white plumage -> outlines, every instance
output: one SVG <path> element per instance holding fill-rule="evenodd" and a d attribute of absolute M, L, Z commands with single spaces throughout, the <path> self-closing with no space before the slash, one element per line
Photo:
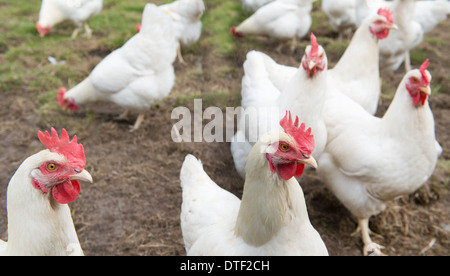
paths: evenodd
<path fill-rule="evenodd" d="M 416 3 L 416 7 L 414 13 L 414 20 L 418 22 L 422 27 L 424 33 L 427 33 L 433 30 L 441 21 L 446 20 L 450 12 L 450 1 L 446 0 L 431 0 L 427 1 L 420 1 Z"/>
<path fill-rule="evenodd" d="M 311 51 L 312 47 L 310 44 L 305 51 L 301 64 L 298 68 L 279 65 L 268 56 L 262 53 L 254 51 L 248 53 L 244 66 L 245 75 L 242 80 L 242 106 L 245 112 L 238 118 L 238 128 L 231 144 L 231 150 L 237 171 L 244 178 L 245 174 L 245 165 L 247 156 L 253 144 L 265 133 L 279 128 L 278 123 L 286 111 L 290 110 L 294 116 L 298 116 L 302 122 L 312 129 L 316 144 L 313 155 L 316 159 L 325 148 L 326 138 L 326 132 L 325 125 L 321 117 L 322 109 L 327 87 L 327 60 L 325 52 L 321 46 L 317 44 L 317 53 L 314 65 L 317 71 L 313 76 L 309 76 L 308 69 L 312 58 Z M 245 117 L 254 118 L 247 121 Z"/>
<path fill-rule="evenodd" d="M 275 1 L 273 0 L 241 0 L 241 2 L 243 6 L 247 11 L 254 12 L 263 6 L 270 2 Z"/>
<path fill-rule="evenodd" d="M 379 7 L 388 8 L 394 12 L 396 24 L 398 25 L 399 29 L 391 34 L 388 38 L 380 43 L 380 66 L 382 70 L 391 71 L 395 71 L 404 63 L 406 71 L 411 70 L 410 57 L 409 51 L 421 43 L 425 34 L 435 28 L 439 22 L 445 20 L 450 12 L 450 2 L 446 0 L 420 1 L 412 0 L 403 0 L 385 1 L 379 0 L 375 1 L 357 0 L 357 22 L 359 23 L 367 17 L 374 14 Z"/>
<path fill-rule="evenodd" d="M 322 0 L 322 9 L 329 19 L 331 25 L 333 29 L 341 35 L 344 33 L 350 34 L 352 30 L 356 28 L 356 0 Z"/>
<path fill-rule="evenodd" d="M 121 47 L 104 58 L 84 81 L 68 91 L 61 90 L 59 96 L 61 105 L 75 110 L 79 104 L 95 101 L 110 101 L 126 109 L 141 112 L 133 129 L 137 129 L 142 121 L 145 110 L 149 109 L 152 105 L 166 97 L 170 92 L 174 84 L 175 76 L 173 65 L 176 56 L 177 40 L 174 34 L 169 16 L 152 4 L 147 4 L 144 10 L 141 30 Z"/>
<path fill-rule="evenodd" d="M 65 20 L 71 20 L 77 27 L 72 34 L 72 38 L 75 38 L 80 30 L 84 27 L 88 38 L 93 33 L 87 24 L 88 19 L 96 15 L 101 11 L 103 4 L 103 0 L 42 0 L 39 16 L 39 19 L 36 25 L 39 33 L 43 36 L 49 33 L 52 27 Z"/>
<path fill-rule="evenodd" d="M 409 53 L 410 50 L 419 45 L 423 38 L 424 32 L 420 24 L 415 19 L 416 0 L 399 0 L 393 2 L 392 9 L 393 9 L 396 23 L 399 29 L 397 31 L 393 31 L 391 35 L 386 39 L 380 42 L 380 66 L 381 70 L 394 71 L 398 69 L 404 61 L 405 63 L 405 68 L 408 72 L 411 68 Z"/>
<path fill-rule="evenodd" d="M 73 223 L 70 209 L 65 199 L 75 200 L 79 192 L 79 187 L 78 180 L 92 182 L 92 177 L 79 163 L 75 164 L 72 157 L 47 149 L 34 154 L 23 161 L 9 182 L 7 192 L 8 242 L 0 241 L 0 256 L 15 256 L 19 255 L 26 256 L 34 255 L 39 256 L 84 255 Z M 51 172 L 47 164 L 58 164 L 55 170 Z M 61 137 L 63 141 L 65 129 Z"/>
<path fill-rule="evenodd" d="M 312 21 L 310 13 L 312 9 L 312 2 L 315 0 L 276 0 L 265 5 L 260 8 L 253 14 L 239 25 L 233 29 L 233 34 L 239 37 L 249 35 L 261 35 L 280 40 L 292 40 L 295 42 L 296 39 L 304 37 L 309 31 Z"/>
<path fill-rule="evenodd" d="M 250 154 L 246 169 L 247 171 L 242 201 L 229 192 L 221 188 L 208 177 L 199 161 L 191 155 L 187 156 L 183 164 L 180 175 L 183 192 L 183 200 L 181 214 L 181 226 L 187 255 L 233 255 L 237 256 L 250 255 L 328 255 L 328 251 L 320 236 L 310 223 L 302 190 L 294 176 L 288 180 L 283 180 L 278 174 L 272 172 L 265 152 L 273 152 L 270 148 L 272 143 L 279 141 L 292 141 L 291 137 L 282 132 L 265 134 L 260 141 L 254 146 Z"/>
<path fill-rule="evenodd" d="M 173 2 L 158 7 L 165 12 L 171 17 L 173 24 L 173 29 L 176 36 L 180 44 L 178 48 L 178 56 L 180 61 L 184 62 L 181 53 L 180 46 L 189 46 L 198 41 L 201 35 L 202 31 L 202 25 L 201 18 L 204 12 L 205 8 L 203 0 L 177 0 Z"/>
<path fill-rule="evenodd" d="M 411 193 L 424 184 L 434 171 L 441 149 L 435 138 L 434 122 L 433 115 L 425 96 L 430 93 L 429 86 L 419 70 L 414 70 L 407 73 L 399 86 L 395 96 L 388 110 L 382 118 L 375 117 L 369 114 L 359 105 L 341 93 L 329 89 L 324 109 L 324 118 L 327 126 L 328 136 L 327 147 L 318 161 L 320 165 L 319 172 L 325 183 L 358 220 L 362 231 L 365 247 L 380 248 L 372 245 L 368 232 L 368 219 L 385 209 L 385 201 L 391 200 L 399 196 Z M 426 70 L 426 78 L 431 79 L 431 75 Z M 411 92 L 414 97 L 409 94 L 408 88 Z M 370 253 L 365 250 L 365 254 Z"/>
<path fill-rule="evenodd" d="M 377 14 L 366 19 L 357 29 L 348 47 L 334 68 L 330 69 L 328 75 L 329 85 L 336 88 L 362 106 L 365 110 L 371 114 L 375 114 L 377 110 L 381 91 L 380 73 L 379 66 L 379 43 L 385 39 L 381 39 L 372 31 L 377 29 L 380 33 L 393 27 L 393 23 L 387 22 L 385 17 Z M 381 19 L 384 23 L 378 24 Z M 392 36 L 392 30 L 388 36 Z"/>

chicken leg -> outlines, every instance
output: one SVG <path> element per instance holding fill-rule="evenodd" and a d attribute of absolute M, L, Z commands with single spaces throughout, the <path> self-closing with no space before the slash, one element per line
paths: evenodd
<path fill-rule="evenodd" d="M 79 32 L 81 28 L 79 27 L 77 27 L 73 32 L 71 38 L 74 39 L 77 37 Z"/>
<path fill-rule="evenodd" d="M 143 112 L 141 112 L 138 116 L 134 125 L 135 126 L 131 126 L 130 132 L 134 132 L 135 131 L 139 128 L 143 121 L 145 116 L 145 113 Z"/>
<path fill-rule="evenodd" d="M 91 38 L 92 36 L 92 31 L 86 22 L 84 23 L 85 35 L 87 38 Z"/>
<path fill-rule="evenodd" d="M 181 64 L 185 64 L 185 62 L 182 56 L 181 49 L 181 45 L 179 45 L 177 49 L 177 53 L 178 59 Z"/>
<path fill-rule="evenodd" d="M 408 49 L 405 53 L 405 58 L 404 63 L 405 67 L 405 71 L 408 72 L 412 70 L 411 63 L 410 55 L 410 51 Z"/>
<path fill-rule="evenodd" d="M 362 238 L 364 245 L 363 252 L 364 256 L 386 256 L 381 251 L 384 247 L 380 245 L 375 243 L 371 241 L 370 234 L 371 232 L 369 228 L 369 221 L 368 217 L 363 219 L 358 219 L 358 227 L 361 232 Z"/>
<path fill-rule="evenodd" d="M 78 36 L 79 32 L 83 29 L 83 26 L 85 31 L 85 35 L 87 38 L 91 38 L 92 36 L 92 31 L 86 22 L 85 21 L 82 25 L 78 26 L 77 27 L 73 32 L 71 38 L 74 39 Z"/>

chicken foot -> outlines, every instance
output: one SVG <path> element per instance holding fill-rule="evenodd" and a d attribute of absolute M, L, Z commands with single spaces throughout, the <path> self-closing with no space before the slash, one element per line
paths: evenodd
<path fill-rule="evenodd" d="M 92 36 L 92 31 L 86 22 L 84 22 L 83 25 L 77 27 L 73 32 L 71 38 L 74 39 L 76 38 L 83 27 L 84 27 L 85 31 L 85 35 L 87 38 L 91 38 Z"/>
<path fill-rule="evenodd" d="M 372 241 L 369 234 L 373 232 L 369 229 L 369 221 L 368 217 L 363 219 L 358 219 L 358 228 L 356 231 L 360 230 L 361 231 L 362 239 L 364 244 L 363 251 L 364 256 L 387 256 L 380 251 L 385 247 L 373 242 Z"/>

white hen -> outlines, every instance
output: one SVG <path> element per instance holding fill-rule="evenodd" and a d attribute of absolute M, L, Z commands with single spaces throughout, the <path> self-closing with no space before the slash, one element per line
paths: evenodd
<path fill-rule="evenodd" d="M 380 42 L 380 69 L 387 71 L 396 71 L 404 61 L 406 71 L 410 71 L 411 68 L 409 51 L 418 45 L 423 40 L 424 32 L 421 26 L 415 19 L 414 12 L 416 8 L 416 0 L 397 0 L 393 2 L 392 8 L 394 13 L 396 23 L 399 29 L 391 34 L 388 38 Z"/>
<path fill-rule="evenodd" d="M 178 43 L 172 29 L 170 17 L 153 4 L 147 4 L 144 10 L 141 31 L 134 36 L 121 47 L 107 56 L 98 64 L 87 78 L 69 91 L 61 88 L 58 94 L 58 101 L 62 107 L 77 110 L 79 104 L 96 101 L 110 101 L 126 109 L 136 110 L 140 113 L 132 130 L 138 129 L 144 118 L 145 110 L 149 109 L 152 105 L 166 97 L 170 92 L 174 84 L 175 76 L 173 65 L 176 55 L 176 50 Z"/>
<path fill-rule="evenodd" d="M 233 255 L 237 256 L 250 255 L 328 255 L 328 251 L 319 234 L 310 223 L 302 189 L 295 178 L 300 176 L 306 163 L 316 168 L 316 163 L 310 155 L 314 145 L 314 140 L 303 124 L 299 127 L 297 118 L 295 125 L 289 115 L 289 120 L 284 119 L 281 123 L 286 132 L 278 131 L 267 133 L 255 144 L 249 156 L 249 160 L 246 166 L 247 175 L 245 181 L 242 201 L 229 192 L 217 186 L 204 171 L 200 161 L 191 155 L 187 156 L 181 169 L 180 176 L 183 198 L 180 217 L 183 237 L 187 255 Z"/>
<path fill-rule="evenodd" d="M 263 6 L 270 2 L 275 1 L 273 0 L 241 0 L 242 5 L 247 11 L 254 12 Z"/>
<path fill-rule="evenodd" d="M 92 32 L 87 23 L 88 19 L 96 15 L 101 11 L 103 4 L 103 0 L 42 0 L 39 16 L 39 20 L 36 24 L 36 28 L 41 36 L 49 34 L 53 26 L 65 20 L 71 20 L 77 27 L 72 34 L 72 38 L 76 37 L 81 29 L 84 27 L 87 37 L 91 37 Z"/>
<path fill-rule="evenodd" d="M 411 65 L 409 51 L 422 42 L 424 34 L 435 28 L 439 22 L 445 20 L 450 12 L 450 2 L 446 0 L 420 1 L 412 0 L 377 1 L 357 0 L 357 14 L 358 22 L 361 22 L 365 17 L 369 16 L 375 12 L 378 7 L 385 7 L 391 9 L 394 13 L 396 22 L 400 29 L 394 33 L 387 39 L 380 43 L 380 65 L 382 70 L 391 71 L 395 71 L 404 63 L 406 71 L 411 71 Z"/>
<path fill-rule="evenodd" d="M 238 119 L 238 129 L 231 143 L 231 150 L 237 171 L 244 178 L 246 160 L 252 145 L 265 133 L 277 129 L 279 120 L 283 117 L 284 110 L 291 110 L 294 116 L 298 116 L 307 126 L 312 128 L 316 143 L 313 155 L 317 159 L 325 147 L 326 139 L 326 130 L 321 115 L 327 87 L 327 59 L 324 49 L 318 44 L 314 35 L 311 34 L 311 44 L 306 49 L 299 68 L 287 67 L 276 63 L 267 55 L 254 51 L 248 53 L 244 66 L 245 75 L 242 80 L 242 105 L 244 112 Z M 280 78 L 283 74 L 286 78 Z M 276 76 L 273 72 L 277 72 Z"/>
<path fill-rule="evenodd" d="M 173 28 L 176 36 L 179 41 L 180 45 L 178 47 L 178 57 L 180 62 L 184 63 L 181 53 L 181 46 L 188 46 L 198 41 L 201 35 L 202 29 L 202 25 L 201 18 L 204 12 L 205 8 L 203 0 L 176 0 L 174 2 L 159 6 L 160 9 L 164 10 L 171 18 L 173 22 Z"/>
<path fill-rule="evenodd" d="M 427 99 L 431 92 L 429 87 L 431 76 L 426 69 L 429 63 L 425 62 L 419 70 L 413 70 L 407 73 L 400 84 L 393 100 L 383 118 L 374 117 L 369 114 L 357 104 L 341 93 L 329 90 L 324 109 L 324 116 L 328 133 L 328 142 L 325 150 L 318 161 L 320 165 L 319 172 L 327 186 L 358 220 L 358 224 L 361 231 L 364 244 L 364 254 L 381 254 L 379 245 L 372 243 L 369 235 L 368 222 L 370 217 L 379 213 L 384 210 L 386 206 L 384 202 L 413 192 L 425 183 L 434 171 L 438 157 L 442 150 L 436 140 L 433 115 Z"/>
<path fill-rule="evenodd" d="M 47 148 L 27 158 L 19 167 L 9 182 L 7 192 L 8 238 L 8 242 L 0 241 L 0 256 L 23 255 L 83 255 L 71 215 L 70 209 L 67 203 L 74 201 L 80 192 L 80 181 L 92 182 L 92 176 L 84 169 L 86 162 L 83 146 L 77 143 L 76 135 L 71 142 L 67 133 L 64 129 L 60 140 L 55 129 L 52 128 L 51 135 L 47 132 L 38 134 L 40 140 Z"/>
<path fill-rule="evenodd" d="M 312 9 L 312 3 L 315 0 L 276 0 L 263 6 L 252 15 L 236 27 L 232 27 L 232 32 L 235 37 L 242 37 L 248 35 L 261 35 L 283 41 L 292 40 L 292 47 L 295 47 L 297 39 L 305 36 L 311 27 L 312 21 L 310 13 Z"/>
<path fill-rule="evenodd" d="M 380 9 L 377 14 L 366 19 L 363 22 L 356 31 L 348 47 L 334 68 L 330 69 L 328 75 L 329 85 L 336 88 L 356 102 L 360 104 L 365 110 L 371 114 L 375 114 L 377 110 L 381 91 L 380 73 L 379 66 L 379 43 L 392 35 L 390 30 L 397 28 L 393 19 L 392 13 L 387 10 Z"/>
<path fill-rule="evenodd" d="M 446 0 L 431 0 L 427 1 L 420 1 L 416 3 L 416 8 L 414 12 L 414 20 L 418 22 L 422 27 L 424 33 L 427 33 L 433 30 L 441 21 L 446 20 L 450 12 L 450 1 Z"/>
<path fill-rule="evenodd" d="M 356 0 L 338 0 L 340 1 L 332 0 L 322 0 L 322 9 L 329 19 L 331 25 L 334 31 L 338 32 L 341 38 L 342 34 L 350 35 L 353 29 L 356 29 Z"/>

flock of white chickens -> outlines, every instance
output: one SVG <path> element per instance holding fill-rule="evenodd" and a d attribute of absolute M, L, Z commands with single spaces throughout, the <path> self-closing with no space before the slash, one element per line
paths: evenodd
<path fill-rule="evenodd" d="M 371 241 L 368 225 L 369 218 L 383 211 L 386 201 L 413 192 L 424 184 L 433 173 L 442 150 L 435 137 L 434 120 L 428 101 L 432 76 L 427 68 L 434 61 L 424 60 L 419 69 L 411 69 L 408 52 L 420 43 L 425 33 L 431 30 L 450 13 L 450 2 L 443 0 L 425 1 L 405 0 L 384 1 L 372 0 L 322 0 L 322 9 L 328 15 L 332 27 L 342 35 L 352 35 L 351 43 L 334 68 L 328 68 L 326 49 L 319 44 L 315 35 L 310 33 L 312 0 L 241 0 L 244 7 L 254 13 L 239 25 L 231 28 L 231 34 L 239 38 L 249 35 L 264 35 L 280 41 L 291 41 L 292 50 L 306 35 L 310 42 L 298 67 L 291 67 L 276 63 L 269 55 L 256 51 L 249 52 L 244 65 L 241 95 L 243 108 L 278 107 L 280 114 L 258 113 L 258 126 L 264 133 L 253 143 L 245 112 L 241 117 L 231 148 L 236 169 L 245 180 L 242 200 L 220 187 L 204 172 L 201 162 L 191 155 L 186 156 L 180 174 L 182 192 L 181 227 L 187 255 L 328 255 L 326 244 L 310 222 L 301 185 L 301 176 L 308 167 L 314 167 L 327 186 L 357 219 L 364 246 L 363 255 L 383 255 L 382 246 Z M 125 109 L 124 117 L 129 110 L 140 113 L 131 131 L 138 130 L 144 118 L 145 111 L 170 93 L 175 83 L 174 61 L 183 62 L 181 47 L 195 43 L 201 36 L 205 5 L 202 0 L 177 0 L 168 4 L 157 6 L 150 3 L 145 6 L 138 32 L 120 48 L 107 55 L 82 82 L 69 89 L 61 87 L 57 94 L 58 103 L 65 109 L 76 111 L 80 105 L 93 101 L 110 101 Z M 68 204 L 76 199 L 80 191 L 79 181 L 92 182 L 92 176 L 84 169 L 86 162 L 83 146 L 63 130 L 60 138 L 55 128 L 51 132 L 39 133 L 39 139 L 47 149 L 25 159 L 11 179 L 7 190 L 8 242 L 0 241 L 0 255 L 82 255 L 83 251 L 77 236 Z M 41 36 L 49 35 L 53 27 L 63 20 L 71 20 L 77 26 L 72 35 L 73 39 L 84 29 L 88 37 L 93 36 L 86 20 L 102 11 L 102 0 L 43 0 L 36 28 Z M 380 69 L 397 70 L 404 62 L 406 72 L 386 113 L 381 118 L 375 117 L 381 92 Z"/>

